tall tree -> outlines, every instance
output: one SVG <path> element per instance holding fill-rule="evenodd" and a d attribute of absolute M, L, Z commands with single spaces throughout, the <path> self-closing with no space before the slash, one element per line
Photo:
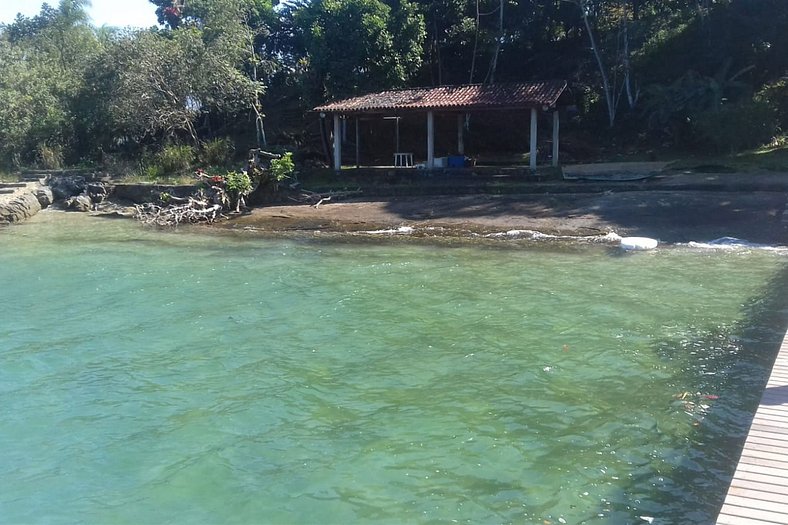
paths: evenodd
<path fill-rule="evenodd" d="M 78 119 L 75 109 L 75 102 L 84 87 L 84 74 L 91 66 L 98 51 L 98 41 L 89 23 L 85 7 L 90 4 L 83 0 L 62 0 L 56 9 L 44 4 L 39 15 L 31 18 L 20 16 L 2 32 L 3 50 L 0 62 L 0 97 L 5 100 L 0 106 L 0 146 L 7 161 L 12 159 L 16 162 L 33 161 L 44 153 L 51 158 L 76 157 L 80 155 L 75 125 Z"/>
<path fill-rule="evenodd" d="M 296 11 L 294 18 L 297 34 L 303 46 L 312 92 L 317 98 L 345 96 L 362 92 L 401 86 L 417 71 L 421 64 L 421 51 L 424 39 L 424 23 L 422 17 L 410 2 L 403 0 L 393 9 L 378 0 L 316 0 Z"/>

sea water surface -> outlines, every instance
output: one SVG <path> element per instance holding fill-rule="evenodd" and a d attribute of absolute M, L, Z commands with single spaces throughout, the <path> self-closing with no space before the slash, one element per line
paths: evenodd
<path fill-rule="evenodd" d="M 130 221 L 103 221 L 82 216 L 44 212 L 28 223 L 0 229 L 0 514 L 4 523 L 614 523 L 711 523 L 717 515 L 752 413 L 785 328 L 786 255 L 765 250 L 724 250 L 671 247 L 625 256 L 608 247 L 520 245 L 506 241 L 455 246 L 262 238 L 148 230 Z"/>

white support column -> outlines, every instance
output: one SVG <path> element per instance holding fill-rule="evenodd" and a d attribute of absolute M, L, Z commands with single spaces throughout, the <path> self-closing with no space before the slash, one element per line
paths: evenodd
<path fill-rule="evenodd" d="M 400 151 L 401 153 L 400 142 L 400 123 L 401 117 L 397 116 L 396 118 L 395 116 L 395 148 L 396 146 L 395 152 L 399 153 Z"/>
<path fill-rule="evenodd" d="M 333 144 L 334 170 L 339 171 L 341 170 L 341 124 L 340 115 L 335 113 L 333 117 Z"/>
<path fill-rule="evenodd" d="M 426 164 L 428 169 L 432 169 L 434 166 L 434 113 L 431 111 L 427 111 L 427 160 Z"/>
<path fill-rule="evenodd" d="M 357 116 L 355 119 L 355 134 L 356 156 L 356 168 L 360 168 L 360 140 L 359 123 L 359 119 Z"/>
<path fill-rule="evenodd" d="M 536 107 L 531 109 L 530 132 L 530 170 L 536 170 L 537 152 L 537 111 Z"/>
<path fill-rule="evenodd" d="M 464 114 L 457 114 L 457 139 L 458 143 L 457 150 L 459 155 L 465 155 L 464 140 Z"/>
<path fill-rule="evenodd" d="M 559 134 L 560 122 L 559 113 L 557 109 L 553 113 L 553 127 L 552 150 L 552 166 L 556 168 L 559 164 Z"/>

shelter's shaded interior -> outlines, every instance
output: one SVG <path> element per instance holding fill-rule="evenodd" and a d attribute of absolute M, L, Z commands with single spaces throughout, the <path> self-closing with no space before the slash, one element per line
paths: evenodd
<path fill-rule="evenodd" d="M 522 163 L 527 164 L 526 152 L 529 146 L 529 111 L 525 110 L 479 112 L 468 114 L 467 121 L 464 113 L 435 113 L 435 156 L 440 157 L 459 154 L 457 140 L 457 115 L 465 121 L 464 137 L 465 155 L 475 158 L 482 164 L 497 156 L 504 156 L 511 160 L 513 155 L 522 155 Z M 426 127 L 424 114 L 408 112 L 392 113 L 350 116 L 345 119 L 345 146 L 343 150 L 343 164 L 355 165 L 355 130 L 358 122 L 360 163 L 363 166 L 387 166 L 392 164 L 394 152 L 412 152 L 417 163 L 426 160 Z M 538 143 L 539 152 L 543 155 L 550 151 L 551 139 L 548 131 L 552 121 L 543 115 L 539 120 L 540 139 Z M 399 148 L 397 148 L 397 122 L 399 118 Z"/>

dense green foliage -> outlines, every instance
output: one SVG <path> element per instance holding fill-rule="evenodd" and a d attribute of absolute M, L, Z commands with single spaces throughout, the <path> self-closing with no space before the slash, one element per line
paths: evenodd
<path fill-rule="evenodd" d="M 225 186 L 228 193 L 241 196 L 248 195 L 252 189 L 252 183 L 248 174 L 244 172 L 229 171 L 225 176 Z"/>
<path fill-rule="evenodd" d="M 399 2 L 392 8 L 377 0 L 324 0 L 305 5 L 295 13 L 295 23 L 310 73 L 310 80 L 316 83 L 315 88 L 318 96 L 339 97 L 370 91 L 402 86 L 421 65 L 421 49 L 424 33 L 422 17 L 416 12 L 415 7 L 406 0 Z"/>
<path fill-rule="evenodd" d="M 280 182 L 292 176 L 295 170 L 295 166 L 293 161 L 291 152 L 287 152 L 278 159 L 272 159 L 270 163 L 270 173 L 273 180 Z"/>
<path fill-rule="evenodd" d="M 576 108 L 567 132 L 624 147 L 646 148 L 663 147 L 728 151 L 764 143 L 788 127 L 788 3 L 783 0 L 302 0 L 279 5 L 271 0 L 150 0 L 162 27 L 140 30 L 96 29 L 89 24 L 83 0 L 61 0 L 57 8 L 43 4 L 40 14 L 0 27 L 0 166 L 36 165 L 47 167 L 115 159 L 156 159 L 154 172 L 185 168 L 167 160 L 178 147 L 188 146 L 189 167 L 197 159 L 209 164 L 227 164 L 232 155 L 269 142 L 316 150 L 318 139 L 306 110 L 327 99 L 401 86 L 514 81 L 560 78 L 570 80 Z M 518 125 L 503 119 L 502 130 Z"/>

